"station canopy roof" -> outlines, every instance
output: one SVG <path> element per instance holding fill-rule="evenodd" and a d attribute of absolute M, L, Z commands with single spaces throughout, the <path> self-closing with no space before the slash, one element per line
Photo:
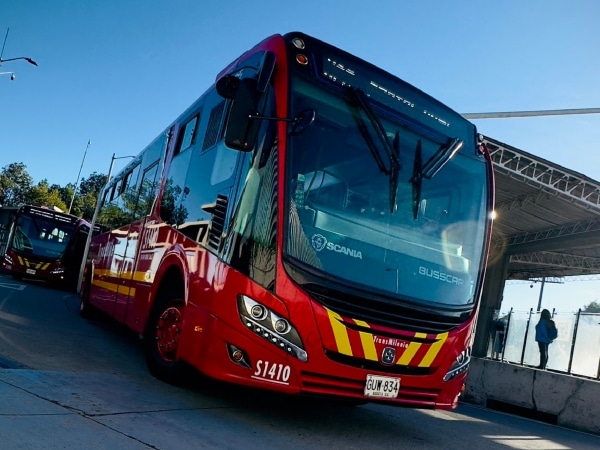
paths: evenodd
<path fill-rule="evenodd" d="M 491 258 L 503 255 L 509 258 L 506 279 L 523 280 L 562 278 L 569 276 L 593 275 L 600 274 L 600 183 L 583 175 L 488 137 L 484 137 L 493 161 L 496 190 L 496 215 L 492 238 Z"/>

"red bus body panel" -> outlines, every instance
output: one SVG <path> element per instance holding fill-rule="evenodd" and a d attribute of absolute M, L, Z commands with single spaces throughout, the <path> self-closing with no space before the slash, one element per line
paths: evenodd
<path fill-rule="evenodd" d="M 312 394 L 348 398 L 360 401 L 379 401 L 400 406 L 449 409 L 455 407 L 466 377 L 465 371 L 449 381 L 442 381 L 460 352 L 472 345 L 476 312 L 466 322 L 449 332 L 429 334 L 382 327 L 337 314 L 314 300 L 288 277 L 282 264 L 284 209 L 284 183 L 279 183 L 276 283 L 273 293 L 228 266 L 214 254 L 161 221 L 158 201 L 152 214 L 145 219 L 94 238 L 88 259 L 93 262 L 90 286 L 92 304 L 139 333 L 143 333 L 156 294 L 166 274 L 176 270 L 184 280 L 185 313 L 179 338 L 178 356 L 209 377 L 247 386 L 293 394 Z M 239 295 L 248 296 L 290 321 L 300 334 L 308 359 L 304 362 L 281 350 L 253 331 L 241 320 L 238 308 Z M 287 112 L 288 71 L 285 44 L 281 36 L 275 36 L 264 41 L 241 58 L 258 51 L 269 50 L 275 53 L 277 64 L 274 77 L 277 115 L 284 117 Z M 368 374 L 400 378 L 398 398 L 365 398 L 365 383 Z M 280 161 L 285 161 L 285 137 L 287 124 L 281 120 L 278 124 Z M 230 346 L 240 349 L 248 356 L 250 368 L 232 361 Z M 386 365 L 380 364 L 382 353 L 393 349 L 393 361 Z M 284 165 L 280 163 L 278 177 L 284 179 Z M 169 148 L 165 173 L 173 149 Z"/>

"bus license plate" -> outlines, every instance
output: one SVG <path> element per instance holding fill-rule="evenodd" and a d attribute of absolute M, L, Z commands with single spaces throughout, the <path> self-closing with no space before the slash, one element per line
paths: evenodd
<path fill-rule="evenodd" d="M 26 273 L 31 275 L 35 275 L 36 274 L 36 270 L 34 269 L 26 269 Z"/>
<path fill-rule="evenodd" d="M 385 398 L 397 398 L 400 386 L 400 378 L 380 376 L 376 375 L 368 374 L 366 380 L 364 394 L 366 397 Z"/>

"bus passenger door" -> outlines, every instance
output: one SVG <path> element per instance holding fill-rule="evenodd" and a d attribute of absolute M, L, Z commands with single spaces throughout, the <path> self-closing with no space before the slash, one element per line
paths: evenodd
<path fill-rule="evenodd" d="M 137 236 L 139 235 L 140 223 L 139 222 L 123 227 L 119 230 L 122 234 L 121 243 L 115 249 L 115 253 L 114 258 L 117 263 L 117 269 L 118 271 L 116 289 L 112 315 L 118 322 L 124 322 L 126 317 L 127 305 L 131 296 L 135 295 L 134 290 L 132 293 L 131 282 L 134 275 L 135 256 L 137 245 Z"/>
<path fill-rule="evenodd" d="M 127 185 L 123 190 L 124 194 L 122 197 L 127 204 L 127 210 L 133 222 L 121 228 L 126 235 L 126 242 L 120 255 L 119 278 L 115 301 L 114 309 L 112 314 L 117 321 L 128 324 L 133 304 L 138 293 L 138 285 L 145 282 L 145 273 L 137 268 L 141 245 L 142 232 L 146 223 L 151 215 L 157 193 L 160 189 L 161 171 L 165 160 L 172 148 L 173 137 L 178 129 L 175 125 L 166 136 L 156 141 L 146 149 L 143 155 L 141 167 L 145 168 L 139 174 L 138 167 L 132 169 L 132 175 L 125 174 Z"/>
<path fill-rule="evenodd" d="M 104 312 L 111 313 L 110 303 L 113 301 L 116 288 L 115 283 L 116 274 L 114 271 L 114 254 L 116 245 L 119 240 L 118 234 L 112 232 L 108 232 L 98 236 L 94 239 L 90 248 L 89 256 L 92 266 L 92 276 L 90 288 L 90 298 L 93 299 L 93 304 Z"/>

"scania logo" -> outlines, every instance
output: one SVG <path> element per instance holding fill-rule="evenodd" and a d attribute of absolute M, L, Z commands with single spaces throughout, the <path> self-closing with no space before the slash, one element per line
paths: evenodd
<path fill-rule="evenodd" d="M 396 353 L 396 349 L 392 347 L 385 347 L 382 352 L 381 359 L 381 363 L 386 365 L 390 365 L 394 364 Z"/>
<path fill-rule="evenodd" d="M 311 243 L 314 249 L 319 252 L 325 249 L 331 251 L 358 259 L 362 259 L 362 253 L 361 251 L 332 242 L 327 241 L 327 238 L 320 234 L 314 234 L 311 239 Z"/>
<path fill-rule="evenodd" d="M 325 248 L 327 244 L 327 240 L 323 235 L 319 234 L 316 234 L 312 236 L 311 241 L 313 247 L 316 251 L 320 251 L 324 249 Z"/>

